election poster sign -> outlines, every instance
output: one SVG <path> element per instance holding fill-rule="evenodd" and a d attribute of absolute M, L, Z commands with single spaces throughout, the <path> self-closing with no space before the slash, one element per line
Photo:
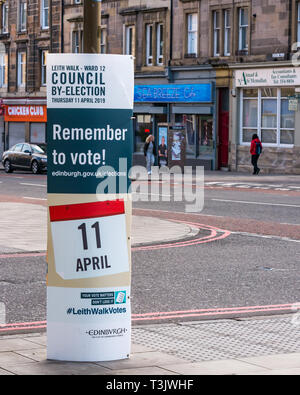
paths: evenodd
<path fill-rule="evenodd" d="M 129 193 L 130 181 L 128 174 L 131 167 L 132 153 L 132 121 L 134 82 L 132 57 L 124 55 L 70 54 L 49 54 L 47 58 L 47 120 L 48 186 L 47 323 L 47 359 L 74 361 L 105 361 L 129 358 L 131 342 L 131 307 L 130 303 L 131 281 L 131 197 Z"/>

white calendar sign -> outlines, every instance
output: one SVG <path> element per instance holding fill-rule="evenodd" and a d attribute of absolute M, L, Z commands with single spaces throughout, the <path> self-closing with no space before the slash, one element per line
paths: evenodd
<path fill-rule="evenodd" d="M 50 213 L 51 229 L 55 261 L 56 271 L 64 280 L 101 277 L 130 271 L 129 266 L 124 207 L 124 202 L 99 202 L 74 205 L 56 206 L 50 207 Z M 118 248 L 114 247 L 118 242 Z"/>

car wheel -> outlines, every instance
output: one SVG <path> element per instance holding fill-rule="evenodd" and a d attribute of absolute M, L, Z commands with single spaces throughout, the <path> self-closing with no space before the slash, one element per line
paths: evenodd
<path fill-rule="evenodd" d="M 4 163 L 4 168 L 6 173 L 10 173 L 14 170 L 12 170 L 11 162 L 7 159 Z"/>
<path fill-rule="evenodd" d="M 39 172 L 39 167 L 38 162 L 34 160 L 32 163 L 31 168 L 33 174 L 38 174 Z"/>

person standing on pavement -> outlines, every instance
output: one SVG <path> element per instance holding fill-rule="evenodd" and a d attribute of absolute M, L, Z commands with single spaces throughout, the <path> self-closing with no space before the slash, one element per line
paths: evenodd
<path fill-rule="evenodd" d="M 144 154 L 146 158 L 147 169 L 148 175 L 152 175 L 150 174 L 152 173 L 151 168 L 154 164 L 156 153 L 156 148 L 153 135 L 149 135 L 146 140 L 144 147 Z"/>
<path fill-rule="evenodd" d="M 251 162 L 253 166 L 253 175 L 258 175 L 260 171 L 260 169 L 258 166 L 258 160 L 260 155 L 262 151 L 262 144 L 257 134 L 253 134 L 250 148 L 251 158 Z"/>

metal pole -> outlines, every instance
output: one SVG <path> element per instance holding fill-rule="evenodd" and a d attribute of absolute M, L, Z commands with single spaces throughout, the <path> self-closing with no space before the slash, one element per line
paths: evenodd
<path fill-rule="evenodd" d="M 83 49 L 84 53 L 100 53 L 100 38 L 101 16 L 101 2 L 98 0 L 84 0 L 84 31 L 83 38 L 84 44 Z"/>

